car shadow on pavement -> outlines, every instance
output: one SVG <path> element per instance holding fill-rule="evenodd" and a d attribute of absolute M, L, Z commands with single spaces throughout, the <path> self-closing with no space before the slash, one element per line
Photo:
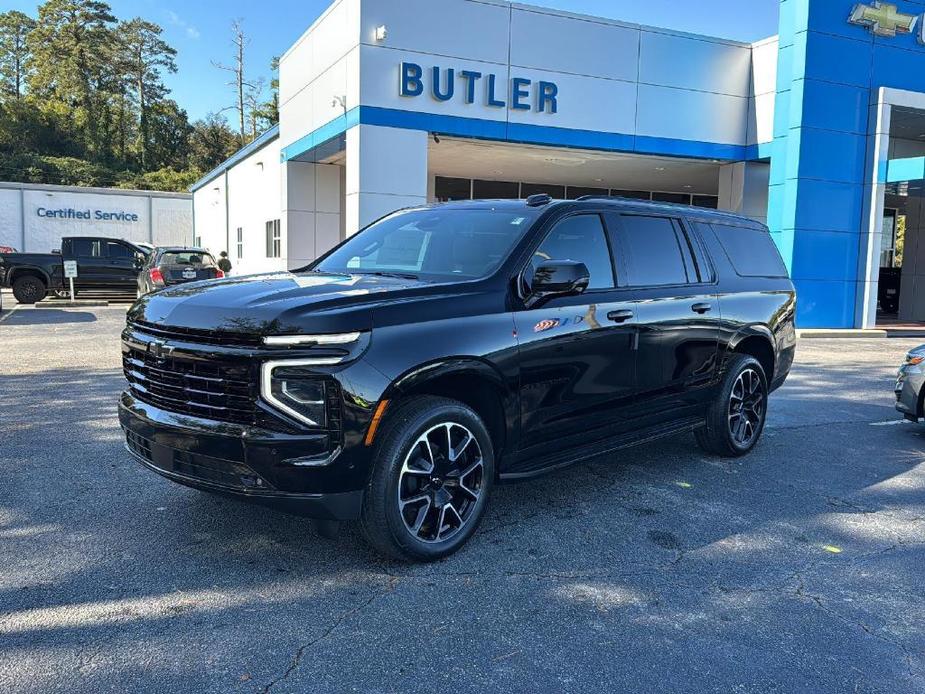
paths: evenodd
<path fill-rule="evenodd" d="M 44 308 L 30 308 L 24 309 L 20 308 L 8 316 L 1 325 L 8 327 L 40 325 L 59 325 L 71 323 L 91 323 L 97 320 L 96 314 L 89 312 L 71 310 Z"/>
<path fill-rule="evenodd" d="M 0 629 L 7 654 L 27 654 L 38 645 L 74 651 L 84 684 L 104 686 L 108 659 L 120 654 L 125 682 L 172 662 L 173 635 L 194 627 L 201 644 L 243 633 L 255 643 L 272 642 L 283 652 L 277 659 L 241 650 L 209 656 L 263 684 L 294 670 L 304 678 L 324 676 L 325 659 L 302 658 L 305 648 L 329 637 L 328 649 L 357 647 L 352 641 L 365 634 L 364 647 L 386 653 L 397 631 L 408 637 L 396 615 L 421 604 L 436 604 L 436 610 L 415 612 L 412 632 L 428 634 L 439 647 L 476 638 L 504 615 L 505 656 L 567 634 L 571 645 L 617 669 L 651 662 L 653 644 L 680 640 L 688 652 L 711 659 L 738 634 L 749 634 L 738 655 L 753 664 L 755 683 L 815 647 L 825 658 L 848 658 L 875 681 L 907 684 L 912 667 L 921 667 L 922 635 L 913 630 L 921 605 L 900 600 L 920 582 L 923 548 L 912 540 L 922 530 L 923 440 L 916 427 L 870 427 L 871 408 L 849 388 L 831 391 L 830 400 L 845 417 L 833 423 L 819 413 L 814 388 L 849 382 L 854 369 L 847 366 L 795 377 L 770 402 L 785 411 L 751 456 L 731 461 L 702 455 L 688 434 L 602 457 L 530 482 L 496 488 L 488 515 L 470 543 L 455 556 L 431 565 L 407 565 L 373 556 L 350 525 L 336 541 L 322 539 L 307 520 L 191 490 L 164 480 L 132 461 L 124 450 L 115 412 L 122 376 L 111 370 L 57 369 L 29 375 L 0 377 L 0 472 L 0 538 L 8 558 L 0 591 Z M 797 682 L 822 691 L 857 682 L 825 665 Z M 620 658 L 607 662 L 591 623 L 626 632 Z M 445 629 L 447 596 L 469 619 Z M 832 645 L 804 642 L 810 633 L 826 634 Z M 857 601 L 871 591 L 878 596 L 873 605 Z M 156 654 L 153 665 L 134 650 Z M 396 670 L 393 689 L 403 682 Z"/>

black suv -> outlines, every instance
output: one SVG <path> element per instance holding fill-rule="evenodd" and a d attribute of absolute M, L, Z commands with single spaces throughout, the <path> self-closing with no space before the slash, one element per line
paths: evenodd
<path fill-rule="evenodd" d="M 702 448 L 717 455 L 740 456 L 755 447 L 765 423 L 768 394 L 784 382 L 795 354 L 794 289 L 766 227 L 749 219 L 702 209 L 600 197 L 561 202 L 537 195 L 523 201 L 470 201 L 398 211 L 372 224 L 308 266 L 297 271 L 185 284 L 142 297 L 129 311 L 122 346 L 128 389 L 122 394 L 119 412 L 129 451 L 147 467 L 176 482 L 313 516 L 326 533 L 341 520 L 358 520 L 370 542 L 384 553 L 407 559 L 436 559 L 456 550 L 475 532 L 495 483 L 522 479 L 656 437 L 692 431 Z"/>

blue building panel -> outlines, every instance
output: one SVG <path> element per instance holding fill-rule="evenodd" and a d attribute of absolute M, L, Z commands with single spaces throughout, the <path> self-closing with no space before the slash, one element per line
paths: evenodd
<path fill-rule="evenodd" d="M 863 185 L 802 178 L 789 181 L 782 186 L 795 190 L 795 194 L 784 193 L 783 222 L 782 230 L 821 230 L 859 233 L 863 203 Z"/>
<path fill-rule="evenodd" d="M 867 88 L 870 84 L 871 59 L 869 54 L 874 44 L 854 39 L 813 32 L 804 32 L 797 35 L 794 53 L 794 79 L 803 77 Z"/>
<path fill-rule="evenodd" d="M 794 281 L 803 280 L 833 280 L 849 282 L 856 282 L 858 256 L 860 245 L 860 234 L 854 233 L 808 230 L 800 230 L 792 235 L 792 246 L 793 260 L 791 268 L 791 274 Z"/>
<path fill-rule="evenodd" d="M 866 136 L 868 131 L 868 108 L 870 93 L 869 88 L 805 78 L 792 82 L 791 91 L 796 113 L 787 113 L 788 118 L 796 118 L 803 127 L 822 128 L 858 134 Z M 790 109 L 788 93 L 787 109 Z"/>
<path fill-rule="evenodd" d="M 786 178 L 805 178 L 848 183 L 862 183 L 865 179 L 865 164 L 867 153 L 867 140 L 866 136 L 832 130 L 803 127 L 791 132 L 788 141 L 788 148 L 786 166 Z"/>
<path fill-rule="evenodd" d="M 852 328 L 855 324 L 855 309 L 859 283 L 852 281 L 802 280 L 798 279 L 794 281 L 798 298 L 797 302 L 796 323 L 798 327 L 806 328 L 819 327 L 842 329 Z"/>

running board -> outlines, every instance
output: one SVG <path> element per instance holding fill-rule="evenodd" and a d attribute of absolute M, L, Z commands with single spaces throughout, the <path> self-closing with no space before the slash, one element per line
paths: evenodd
<path fill-rule="evenodd" d="M 633 434 L 624 434 L 601 440 L 582 448 L 570 450 L 547 458 L 542 458 L 535 466 L 525 470 L 499 474 L 500 482 L 512 482 L 534 478 L 579 462 L 671 436 L 692 431 L 705 425 L 705 420 L 700 417 L 690 417 L 675 421 L 669 424 L 643 430 Z"/>

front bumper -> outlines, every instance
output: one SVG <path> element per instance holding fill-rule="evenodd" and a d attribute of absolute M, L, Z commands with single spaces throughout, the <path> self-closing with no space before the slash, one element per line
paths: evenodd
<path fill-rule="evenodd" d="M 894 394 L 896 398 L 895 408 L 908 418 L 916 422 L 922 415 L 920 407 L 922 386 L 925 382 L 925 372 L 917 365 L 905 365 L 900 367 L 894 387 Z"/>
<path fill-rule="evenodd" d="M 308 517 L 331 520 L 350 520 L 358 518 L 363 498 L 362 479 L 342 464 L 340 448 L 326 454 L 329 444 L 325 434 L 292 435 L 174 414 L 140 401 L 123 391 L 119 406 L 119 418 L 126 435 L 126 448 L 136 460 L 160 475 L 187 486 L 238 498 Z"/>

